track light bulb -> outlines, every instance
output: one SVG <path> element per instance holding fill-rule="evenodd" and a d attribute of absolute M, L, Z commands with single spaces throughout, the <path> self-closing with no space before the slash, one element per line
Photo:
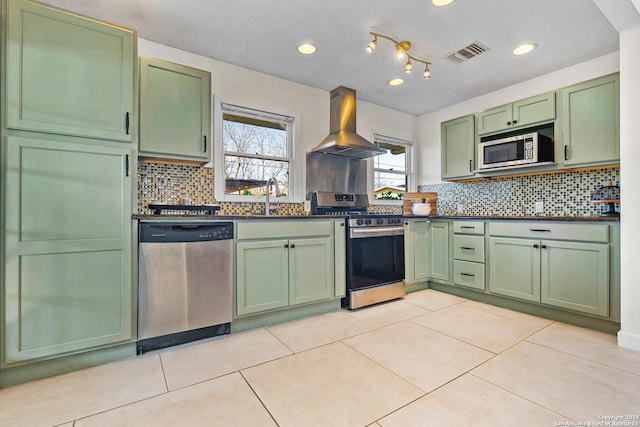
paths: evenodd
<path fill-rule="evenodd" d="M 377 36 L 374 36 L 374 39 L 368 44 L 366 48 L 369 53 L 371 53 L 375 50 L 377 43 Z"/>
<path fill-rule="evenodd" d="M 429 68 L 428 64 L 427 64 L 424 71 L 423 76 L 424 79 L 430 79 L 430 77 L 431 77 Z"/>
<path fill-rule="evenodd" d="M 396 46 L 396 57 L 399 59 L 403 57 L 405 55 L 406 51 L 402 45 L 398 44 Z"/>
<path fill-rule="evenodd" d="M 404 69 L 405 73 L 411 73 L 413 71 L 413 67 L 410 58 L 409 58 Z"/>

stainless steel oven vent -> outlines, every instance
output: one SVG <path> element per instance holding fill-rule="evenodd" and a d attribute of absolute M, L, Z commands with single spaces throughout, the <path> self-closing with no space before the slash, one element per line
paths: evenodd
<path fill-rule="evenodd" d="M 484 45 L 476 41 L 462 48 L 448 54 L 444 57 L 454 63 L 458 64 L 468 60 L 483 53 L 484 53 L 490 49 Z"/>

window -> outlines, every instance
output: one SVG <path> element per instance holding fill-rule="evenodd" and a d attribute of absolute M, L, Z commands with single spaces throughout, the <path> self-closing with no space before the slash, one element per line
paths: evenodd
<path fill-rule="evenodd" d="M 373 173 L 374 197 L 377 200 L 400 200 L 405 192 L 413 190 L 414 182 L 414 178 L 412 170 L 412 142 L 376 134 L 374 134 L 374 144 L 387 151 L 383 154 L 373 157 L 374 169 Z"/>
<path fill-rule="evenodd" d="M 224 179 L 224 199 L 228 200 L 236 198 L 247 200 L 264 196 L 266 192 L 266 182 L 273 176 L 277 181 L 280 192 L 283 197 L 291 195 L 291 175 L 293 162 L 292 153 L 293 125 L 294 121 L 292 117 L 265 112 L 223 103 L 222 108 L 222 164 L 217 165 L 224 170 L 224 178 L 216 172 L 216 180 Z"/>

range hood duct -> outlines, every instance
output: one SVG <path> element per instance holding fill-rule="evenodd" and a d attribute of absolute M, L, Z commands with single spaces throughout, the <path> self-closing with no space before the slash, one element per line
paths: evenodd
<path fill-rule="evenodd" d="M 356 94 L 355 90 L 340 86 L 330 92 L 330 133 L 319 145 L 312 149 L 312 152 L 316 152 L 341 156 L 362 159 L 382 154 L 386 152 L 386 150 L 379 148 L 356 133 Z"/>

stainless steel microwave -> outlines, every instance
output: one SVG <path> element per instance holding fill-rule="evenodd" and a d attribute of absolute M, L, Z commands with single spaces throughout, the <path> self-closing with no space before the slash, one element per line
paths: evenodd
<path fill-rule="evenodd" d="M 554 161 L 554 156 L 553 139 L 536 132 L 494 140 L 479 143 L 478 158 L 478 170 L 485 170 L 505 167 L 524 166 L 530 166 L 538 163 Z"/>

